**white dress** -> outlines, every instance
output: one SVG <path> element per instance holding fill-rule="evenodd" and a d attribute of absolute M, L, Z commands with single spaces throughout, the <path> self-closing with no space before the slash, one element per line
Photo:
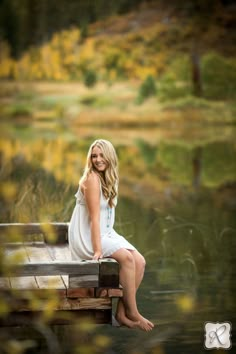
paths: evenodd
<path fill-rule="evenodd" d="M 94 253 L 91 240 L 90 219 L 85 199 L 83 194 L 79 188 L 76 194 L 75 193 L 76 202 L 69 225 L 69 230 L 68 235 L 69 239 L 69 243 L 72 259 L 75 260 L 92 259 Z M 103 257 L 111 256 L 113 253 L 122 248 L 133 250 L 137 249 L 132 245 L 122 236 L 117 233 L 114 229 L 115 209 L 114 207 L 110 208 L 102 192 L 101 185 L 100 188 L 100 224 L 101 244 Z"/>

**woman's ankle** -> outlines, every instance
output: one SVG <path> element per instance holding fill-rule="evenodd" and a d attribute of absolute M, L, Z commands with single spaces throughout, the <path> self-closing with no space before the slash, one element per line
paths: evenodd
<path fill-rule="evenodd" d="M 128 310 L 126 311 L 126 315 L 130 320 L 134 321 L 138 321 L 141 315 L 139 314 L 138 310 L 134 310 L 132 311 Z"/>

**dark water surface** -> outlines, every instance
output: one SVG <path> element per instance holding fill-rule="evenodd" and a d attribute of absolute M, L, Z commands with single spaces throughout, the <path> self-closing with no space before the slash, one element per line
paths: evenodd
<path fill-rule="evenodd" d="M 1 222 L 40 221 L 47 215 L 49 220 L 68 221 L 74 204 L 73 194 L 84 163 L 85 154 L 90 143 L 94 138 L 101 137 L 110 139 L 116 146 L 120 162 L 120 197 L 116 212 L 116 230 L 130 240 L 145 257 L 147 264 L 145 276 L 137 296 L 140 312 L 155 323 L 155 329 L 149 333 L 123 328 L 114 328 L 108 325 L 98 326 L 87 339 L 87 349 L 80 344 L 76 353 L 98 352 L 111 353 L 204 353 L 204 322 L 230 322 L 232 326 L 232 344 L 235 349 L 236 305 L 235 307 L 236 279 L 236 147 L 233 137 L 234 127 L 221 128 L 221 132 L 215 128 L 198 127 L 198 132 L 187 126 L 178 133 L 166 130 L 162 132 L 158 128 L 150 129 L 150 140 L 147 130 L 132 131 L 132 139 L 128 138 L 131 131 L 127 130 L 107 132 L 101 129 L 90 134 L 77 132 L 57 131 L 44 129 L 40 131 L 35 128 L 23 125 L 4 128 L 4 135 L 1 139 L 1 147 L 5 169 L 2 173 L 3 184 L 8 181 L 22 190 L 14 193 L 14 205 L 5 197 L 5 204 L 1 211 Z M 73 334 L 74 330 L 71 326 L 52 328 L 56 336 L 62 353 L 72 353 L 79 340 Z M 14 328 L 16 338 L 26 339 L 39 333 L 31 328 Z M 46 353 L 50 351 L 44 339 L 38 339 L 37 348 L 25 351 L 29 353 Z M 93 335 L 104 341 L 104 349 L 89 349 L 90 340 Z M 53 211 L 50 205 L 45 208 L 50 198 L 55 207 Z M 111 341 L 106 343 L 106 337 Z M 222 351 L 211 350 L 218 353 Z"/>

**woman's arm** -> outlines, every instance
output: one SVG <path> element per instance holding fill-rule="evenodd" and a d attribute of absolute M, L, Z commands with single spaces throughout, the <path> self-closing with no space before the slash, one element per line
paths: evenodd
<path fill-rule="evenodd" d="M 93 259 L 96 260 L 102 257 L 101 240 L 100 231 L 100 184 L 99 177 L 93 172 L 88 176 L 87 180 L 83 183 L 82 190 L 84 194 L 85 200 L 87 205 L 90 218 L 91 237 L 94 253 Z"/>

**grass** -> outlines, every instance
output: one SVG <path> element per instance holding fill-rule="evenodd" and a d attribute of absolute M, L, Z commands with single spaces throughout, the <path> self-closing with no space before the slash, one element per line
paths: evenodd
<path fill-rule="evenodd" d="M 51 119 L 62 117 L 70 120 L 72 117 L 74 122 L 79 118 L 79 125 L 92 125 L 103 126 L 108 124 L 111 126 L 141 126 L 160 125 L 186 123 L 200 123 L 198 124 L 213 123 L 221 124 L 228 123 L 235 123 L 235 116 L 236 107 L 234 102 L 218 101 L 212 101 L 192 96 L 191 95 L 162 102 L 158 100 L 158 95 L 145 99 L 141 104 L 137 104 L 137 98 L 139 87 L 139 82 L 118 82 L 111 85 L 104 83 L 99 83 L 89 89 L 79 83 L 51 83 L 47 82 L 33 83 L 23 83 L 5 82 L 1 85 L 0 94 L 0 101 L 3 105 L 2 114 L 9 117 L 31 116 L 35 119 L 45 117 Z"/>
<path fill-rule="evenodd" d="M 179 98 L 173 101 L 173 100 L 165 102 L 162 106 L 162 109 L 165 110 L 177 110 L 196 109 L 210 109 L 212 106 L 211 102 L 203 98 L 194 97 L 190 95 L 182 98 Z"/>
<path fill-rule="evenodd" d="M 33 109 L 31 105 L 25 103 L 15 102 L 14 104 L 7 106 L 3 107 L 3 115 L 6 116 L 15 118 L 20 117 L 25 117 L 23 118 L 30 117 L 31 117 L 33 112 Z"/>

